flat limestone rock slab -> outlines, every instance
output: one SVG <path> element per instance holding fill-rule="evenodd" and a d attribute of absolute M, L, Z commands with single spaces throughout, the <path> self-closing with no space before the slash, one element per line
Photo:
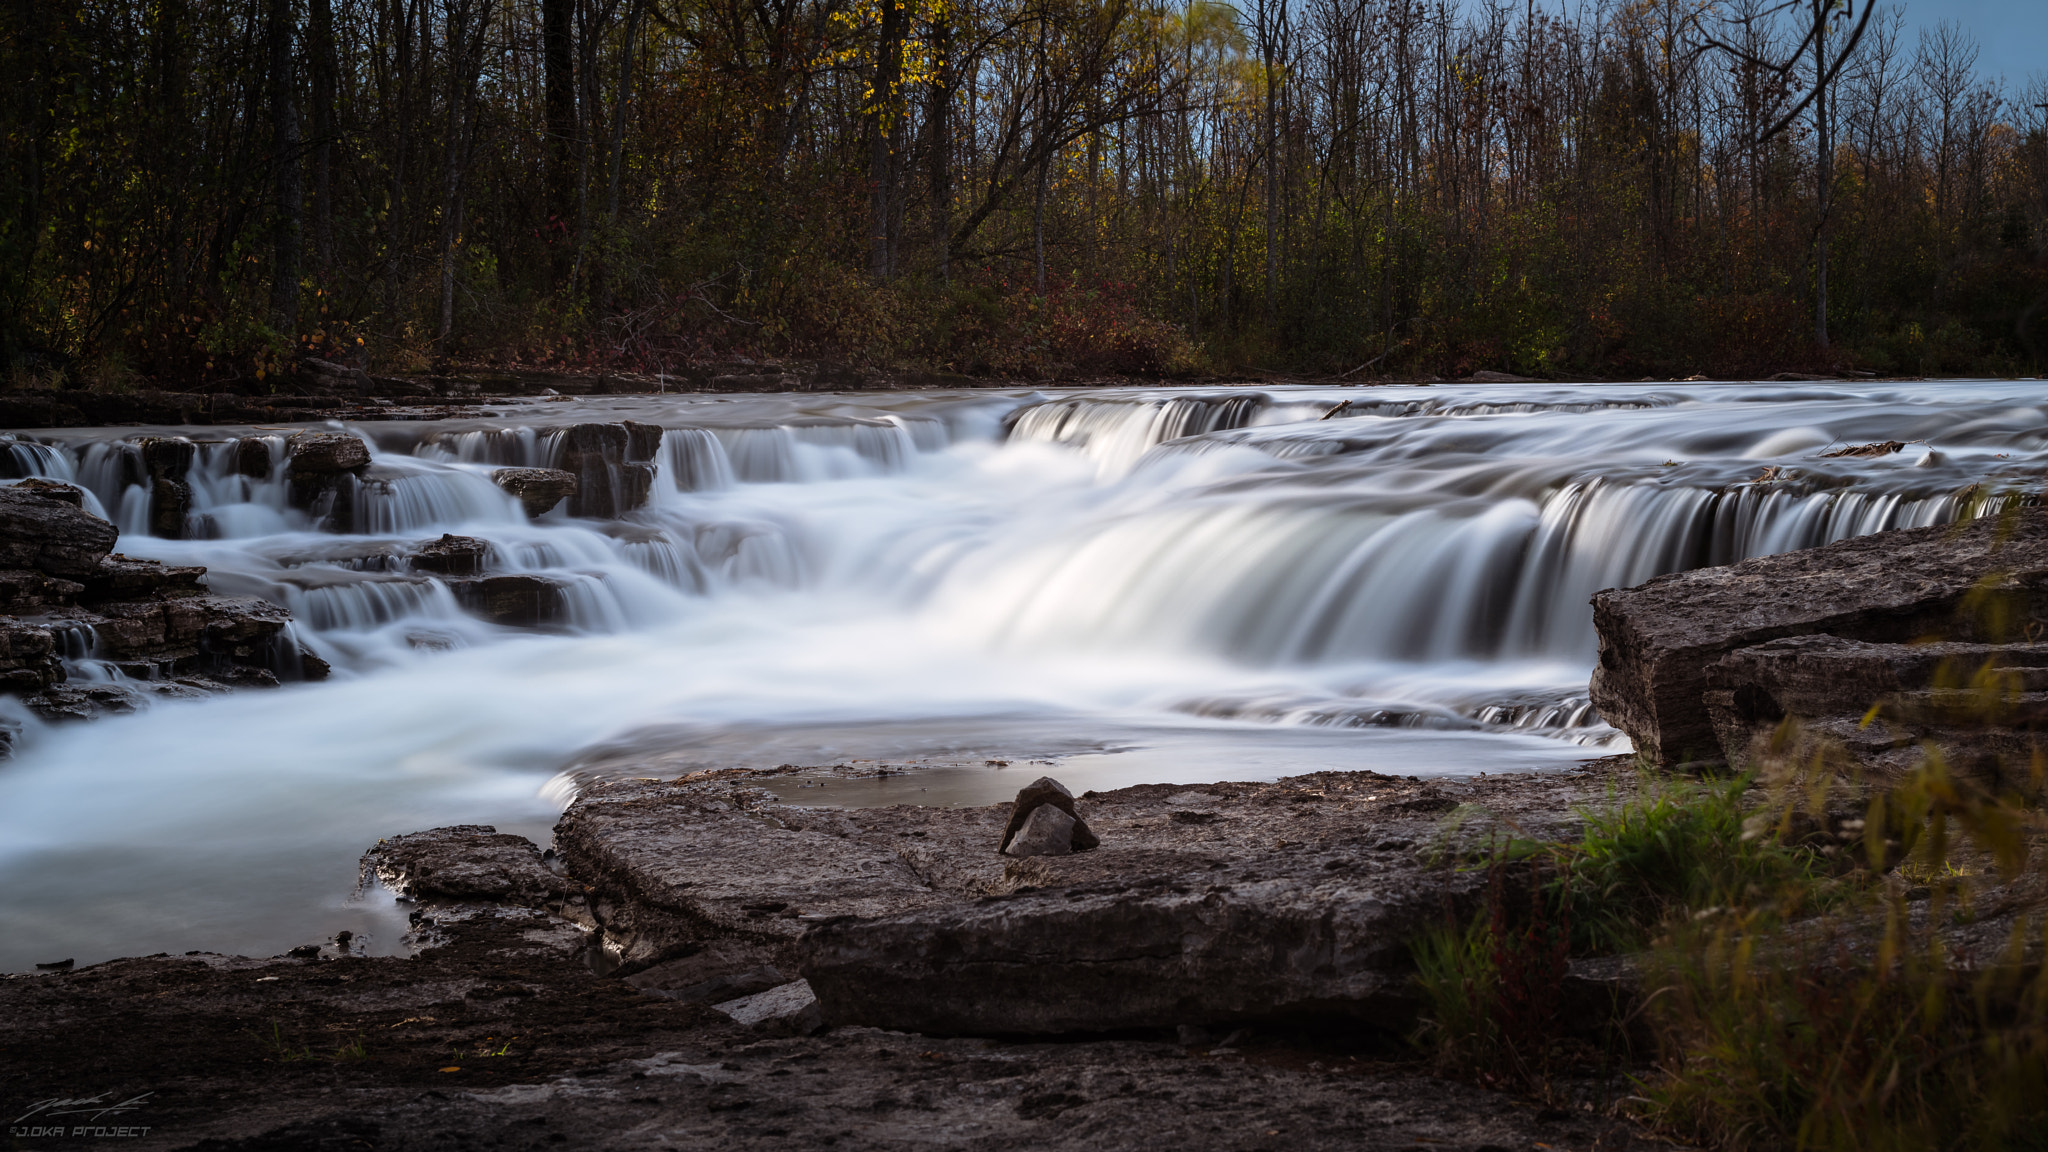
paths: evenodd
<path fill-rule="evenodd" d="M 1810 549 L 1659 577 L 1633 588 L 1604 590 L 1592 597 L 1600 658 L 1591 682 L 1591 699 L 1604 718 L 1627 733 L 1639 752 L 1665 765 L 1724 756 L 1706 703 L 1711 666 L 1730 652 L 1784 637 L 1823 634 L 1892 645 L 1930 638 L 1998 642 L 2017 637 L 1978 634 L 1985 615 L 1964 608 L 1996 598 L 2015 629 L 2048 618 L 2048 513 L 2030 508 L 1958 525 L 1884 532 Z"/>
<path fill-rule="evenodd" d="M 596 785 L 569 807 L 556 833 L 568 873 L 587 888 L 606 950 L 630 973 L 740 942 L 747 960 L 807 978 L 826 1021 L 948 1034 L 1043 1034 L 1335 1014 L 1392 1027 L 1410 1018 L 1408 939 L 1437 917 L 1466 915 L 1482 892 L 1482 873 L 1451 866 L 1458 851 L 1499 835 L 1566 837 L 1577 832 L 1579 808 L 1601 802 L 1616 782 L 1616 763 L 1578 773 L 1425 781 L 1369 773 L 1324 773 L 1267 784 L 1147 785 L 1077 798 L 1077 811 L 1101 839 L 1098 849 L 1064 856 L 1005 857 L 996 851 L 1011 808 L 795 808 L 745 784 L 632 781 Z"/>

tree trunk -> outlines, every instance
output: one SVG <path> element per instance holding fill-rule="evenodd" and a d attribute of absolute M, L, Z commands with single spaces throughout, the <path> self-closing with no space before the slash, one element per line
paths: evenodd
<path fill-rule="evenodd" d="M 1280 223 L 1279 185 L 1280 167 L 1278 122 L 1279 96 L 1277 42 L 1285 16 L 1284 2 L 1276 15 L 1262 2 L 1258 15 L 1260 43 L 1265 83 L 1265 97 L 1262 120 L 1264 155 L 1265 234 L 1264 241 L 1264 311 L 1266 323 L 1270 326 L 1275 323 Z"/>
<path fill-rule="evenodd" d="M 1824 355 L 1830 350 L 1828 305 L 1832 184 L 1832 143 L 1828 113 L 1827 56 L 1827 21 L 1832 9 L 1831 0 L 1814 0 L 1815 29 L 1813 37 L 1817 88 L 1813 105 L 1815 111 L 1817 160 L 1816 167 L 1818 220 L 1814 242 L 1815 274 L 1815 329 L 1817 346 Z"/>
<path fill-rule="evenodd" d="M 441 272 L 440 325 L 436 340 L 436 355 L 445 358 L 453 330 L 454 316 L 456 248 L 463 232 L 463 182 L 467 167 L 469 144 L 468 106 L 481 62 L 482 45 L 491 15 L 491 0 L 451 0 L 447 7 L 444 34 L 447 69 L 447 133 L 444 154 L 444 197 Z"/>
<path fill-rule="evenodd" d="M 953 97 L 952 26 L 949 12 L 938 17 L 932 29 L 932 51 L 934 62 L 934 78 L 931 99 L 931 184 L 935 272 L 942 283 L 950 281 L 951 129 L 951 106 Z"/>
<path fill-rule="evenodd" d="M 295 28 L 291 0 L 268 0 L 266 24 L 275 204 L 271 305 L 273 326 L 284 335 L 296 336 L 300 247 L 302 231 L 302 189 L 299 168 L 300 137 L 293 97 L 292 51 Z"/>
<path fill-rule="evenodd" d="M 577 114 L 575 90 L 574 0 L 542 0 L 544 95 L 546 126 L 544 153 L 544 211 L 547 216 L 544 233 L 554 255 L 550 265 L 556 278 L 566 270 L 568 247 L 564 233 L 575 212 Z"/>
<path fill-rule="evenodd" d="M 1038 295 L 1043 296 L 1046 290 L 1046 275 L 1044 229 L 1045 204 L 1048 190 L 1048 172 L 1050 157 L 1049 151 L 1041 160 L 1035 189 L 1033 219 L 1035 289 Z"/>
<path fill-rule="evenodd" d="M 624 131 L 629 115 L 638 30 L 644 11 L 644 0 L 633 0 L 630 7 L 625 32 L 618 90 L 615 98 L 609 156 L 610 169 L 607 202 L 607 222 L 614 225 L 618 218 L 621 189 Z"/>
<path fill-rule="evenodd" d="M 869 172 L 870 188 L 870 273 L 886 280 L 895 273 L 891 240 L 892 207 L 895 200 L 894 176 L 895 172 L 891 144 L 895 129 L 897 93 L 900 80 L 905 0 L 882 0 L 882 6 L 871 112 Z"/>
<path fill-rule="evenodd" d="M 333 147 L 336 134 L 336 68 L 331 0 L 309 0 L 309 15 L 313 149 L 313 226 L 316 269 L 323 278 L 331 269 L 334 257 L 332 183 Z"/>

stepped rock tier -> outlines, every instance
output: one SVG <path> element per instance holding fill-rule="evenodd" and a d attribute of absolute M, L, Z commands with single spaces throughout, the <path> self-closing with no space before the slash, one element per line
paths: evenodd
<path fill-rule="evenodd" d="M 1601 592 L 1592 599 L 1600 652 L 1591 687 L 1594 704 L 1628 735 L 1639 752 L 1665 764 L 1726 759 L 1745 765 L 1788 714 L 1811 720 L 1841 718 L 1834 727 L 1869 759 L 1907 747 L 1942 723 L 1927 694 L 1938 668 L 1959 666 L 1963 680 L 1988 660 L 2032 668 L 2042 664 L 2038 645 L 2010 643 L 2035 638 L 2048 624 L 2048 514 L 2030 507 L 1963 525 L 1879 533 L 1811 549 L 1659 577 L 1634 588 Z M 1888 700 L 1905 705 L 1889 725 L 1855 735 L 1872 706 Z"/>

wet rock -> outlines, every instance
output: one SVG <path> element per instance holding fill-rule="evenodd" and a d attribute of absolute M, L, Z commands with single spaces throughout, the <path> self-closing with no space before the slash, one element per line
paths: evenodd
<path fill-rule="evenodd" d="M 771 1035 L 792 1036 L 808 1035 L 822 1030 L 825 1026 L 817 999 L 806 980 L 797 980 L 749 996 L 713 1005 L 713 1009 L 745 1028 Z"/>
<path fill-rule="evenodd" d="M 136 689 L 114 684 L 58 685 L 35 695 L 25 697 L 23 703 L 46 722 L 58 722 L 97 719 L 105 715 L 119 715 L 134 712 L 144 705 L 144 694 Z"/>
<path fill-rule="evenodd" d="M 1081 818 L 1070 791 L 1051 777 L 1041 777 L 1020 791 L 1012 806 L 1011 816 L 998 847 L 998 852 L 1018 856 L 1053 854 L 1062 855 L 1072 851 L 1086 851 L 1098 846 L 1100 841 Z M 1039 841 L 1048 847 L 1041 850 L 1012 852 L 1013 839 L 1019 836 L 1038 809 L 1043 806 L 1050 806 L 1070 819 L 1065 826 L 1068 846 L 1055 852 L 1048 849 L 1058 839 L 1045 840 L 1051 833 L 1041 832 Z"/>
<path fill-rule="evenodd" d="M 101 562 L 94 571 L 84 578 L 82 601 L 88 603 L 106 600 L 205 595 L 205 568 L 200 566 L 175 566 L 152 560 L 139 560 L 115 552 Z"/>
<path fill-rule="evenodd" d="M 415 571 L 454 577 L 471 577 L 481 575 L 490 551 L 488 542 L 475 538 L 445 534 L 439 540 L 427 542 L 416 546 L 407 558 L 409 566 Z"/>
<path fill-rule="evenodd" d="M 497 832 L 494 826 L 465 825 L 440 828 L 384 839 L 362 856 L 360 867 L 363 877 L 373 876 L 401 898 L 500 901 L 538 907 L 563 897 L 570 885 L 547 868 L 540 849 L 524 837 Z"/>
<path fill-rule="evenodd" d="M 1076 830 L 1081 826 L 1075 818 L 1051 804 L 1043 804 L 1031 810 L 1022 827 L 1008 841 L 1002 850 L 1004 854 L 1015 857 L 1062 856 L 1073 853 Z"/>
<path fill-rule="evenodd" d="M 145 437 L 140 442 L 141 457 L 150 483 L 149 518 L 151 534 L 168 539 L 183 539 L 186 518 L 191 506 L 191 494 L 187 478 L 196 453 L 196 446 L 187 439 L 166 437 Z"/>
<path fill-rule="evenodd" d="M 1926 743 L 1938 745 L 1950 770 L 2008 786 L 2026 786 L 2025 772 L 2048 725 L 2048 644 L 1989 645 L 1960 642 L 1880 644 L 1831 636 L 1802 636 L 1776 640 L 1734 651 L 1711 667 L 1705 701 L 1725 756 L 1739 771 L 1759 767 L 1771 753 L 1805 763 L 1817 754 L 1845 756 L 1851 765 L 1881 778 L 1900 775 L 1920 765 Z M 1996 693 L 1980 693 L 1954 687 L 1974 682 L 1998 684 Z"/>
<path fill-rule="evenodd" d="M 17 485 L 0 488 L 0 569 L 33 569 L 53 576 L 76 577 L 91 574 L 111 551 L 119 532 L 108 522 L 82 510 L 70 497 L 47 488 Z"/>
<path fill-rule="evenodd" d="M 23 695 L 39 692 L 64 680 L 65 674 L 53 634 L 48 627 L 0 618 L 0 690 Z"/>
<path fill-rule="evenodd" d="M 538 518 L 578 491 L 578 479 L 574 473 L 556 469 L 522 468 L 506 468 L 492 473 L 494 482 L 520 500 L 528 518 Z"/>
<path fill-rule="evenodd" d="M 562 433 L 556 461 L 562 470 L 575 475 L 576 491 L 568 497 L 568 514 L 578 517 L 612 518 L 629 509 L 623 482 L 630 437 L 626 427 L 618 424 L 585 423 L 572 426 Z"/>
<path fill-rule="evenodd" d="M 1881 533 L 1817 548 L 1666 576 L 1630 589 L 1603 591 L 1592 597 L 1600 658 L 1591 683 L 1592 700 L 1604 718 L 1627 733 L 1640 753 L 1666 765 L 1724 757 L 1708 706 L 1709 668 L 1731 652 L 1788 636 L 1824 634 L 1890 645 L 1937 637 L 1976 643 L 2014 639 L 1990 627 L 1999 620 L 2015 630 L 2048 623 L 2048 513 L 2031 508 L 1969 524 Z"/>
<path fill-rule="evenodd" d="M 287 445 L 288 460 L 289 504 L 309 514 L 330 531 L 347 534 L 355 532 L 357 500 L 370 457 L 366 444 L 355 436 L 340 433 L 304 432 L 292 436 Z"/>
<path fill-rule="evenodd" d="M 257 598 L 201 595 L 162 599 L 106 602 L 75 614 L 76 621 L 93 627 L 103 657 L 145 665 L 232 675 L 232 669 L 268 669 L 271 644 L 291 620 L 288 610 Z"/>
<path fill-rule="evenodd" d="M 18 570 L 0 570 L 0 613 L 18 615 L 73 604 L 86 586 L 80 583 L 48 576 L 39 571 Z"/>
<path fill-rule="evenodd" d="M 237 474 L 258 479 L 266 479 L 271 476 L 274 466 L 271 442 L 262 438 L 248 437 L 237 440 L 235 451 L 235 470 Z"/>
<path fill-rule="evenodd" d="M 345 433 L 323 432 L 302 432 L 291 436 L 287 448 L 291 471 L 295 474 L 329 474 L 349 471 L 367 466 L 371 460 L 368 447 L 359 437 Z"/>
<path fill-rule="evenodd" d="M 626 459 L 631 462 L 652 462 L 657 458 L 664 432 L 663 427 L 628 420 L 623 422 L 628 438 Z"/>
<path fill-rule="evenodd" d="M 453 582 L 450 586 L 460 604 L 468 611 L 492 623 L 514 627 L 536 627 L 559 623 L 567 617 L 567 607 L 562 587 L 555 581 L 540 576 L 519 574 L 498 576 Z"/>
<path fill-rule="evenodd" d="M 82 508 L 83 504 L 83 491 L 72 485 L 42 478 L 29 478 L 21 481 L 14 487 L 20 490 Z"/>

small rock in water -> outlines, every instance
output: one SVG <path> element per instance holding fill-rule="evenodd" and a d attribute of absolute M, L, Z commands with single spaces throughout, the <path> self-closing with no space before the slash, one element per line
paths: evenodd
<path fill-rule="evenodd" d="M 1022 828 L 1003 850 L 1005 854 L 1015 857 L 1060 856 L 1072 854 L 1078 820 L 1051 804 L 1043 804 L 1031 811 Z"/>
<path fill-rule="evenodd" d="M 1049 777 L 1041 777 L 1020 791 L 1013 805 L 1013 811 L 998 849 L 1001 853 L 1017 856 L 1056 854 L 1063 855 L 1073 851 L 1085 851 L 1098 847 L 1100 840 L 1078 815 L 1071 792 L 1057 781 Z M 1014 843 L 1022 836 L 1035 811 L 1048 807 L 1057 810 L 1068 818 L 1068 845 L 1056 851 L 1013 851 Z"/>

